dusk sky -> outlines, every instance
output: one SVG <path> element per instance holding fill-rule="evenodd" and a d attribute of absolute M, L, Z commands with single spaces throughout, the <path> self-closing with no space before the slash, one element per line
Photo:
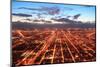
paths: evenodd
<path fill-rule="evenodd" d="M 91 6 L 79 5 L 65 4 L 57 4 L 53 3 L 55 4 L 51 3 L 40 3 L 36 2 L 38 3 L 32 2 L 19 2 L 13 1 L 12 6 L 12 13 L 19 14 L 23 14 L 32 15 L 31 19 L 32 17 L 33 19 L 36 15 L 37 14 L 42 16 L 46 18 L 62 17 L 67 17 L 71 18 L 77 15 L 79 15 L 78 19 L 77 20 L 85 22 L 88 21 L 95 21 L 95 6 Z M 51 13 L 53 9 L 53 11 L 55 12 Z M 58 10 L 60 11 L 55 11 Z"/>

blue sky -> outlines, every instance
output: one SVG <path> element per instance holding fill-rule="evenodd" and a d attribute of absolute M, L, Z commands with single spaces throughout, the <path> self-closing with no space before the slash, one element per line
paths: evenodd
<path fill-rule="evenodd" d="M 58 4 L 46 3 L 42 3 L 28 2 L 19 2 L 13 1 L 12 4 L 12 13 L 18 13 L 31 14 L 34 19 L 35 14 L 33 13 L 43 13 L 44 11 L 31 10 L 25 9 L 19 9 L 20 7 L 31 8 L 40 9 L 42 7 L 58 7 L 60 10 L 59 14 L 52 15 L 48 14 L 49 15 L 45 15 L 41 14 L 45 17 L 46 17 L 50 18 L 59 16 L 64 17 L 70 16 L 74 16 L 78 14 L 80 14 L 80 18 L 79 16 L 78 20 L 85 21 L 95 21 L 95 6 L 90 6 L 78 5 L 64 4 Z"/>

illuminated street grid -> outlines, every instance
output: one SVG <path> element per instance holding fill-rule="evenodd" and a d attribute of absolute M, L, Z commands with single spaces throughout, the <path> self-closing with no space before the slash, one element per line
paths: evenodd
<path fill-rule="evenodd" d="M 63 63 L 67 63 L 84 62 L 95 61 L 96 59 L 96 49 L 95 28 L 83 28 L 85 29 L 79 28 L 75 28 L 59 29 L 55 28 L 49 29 L 50 28 L 46 28 L 44 29 L 32 29 L 30 30 L 26 29 L 28 30 L 17 29 L 12 31 L 12 48 L 13 60 L 13 64 L 18 65 L 31 65 L 44 64 L 48 64 Z"/>

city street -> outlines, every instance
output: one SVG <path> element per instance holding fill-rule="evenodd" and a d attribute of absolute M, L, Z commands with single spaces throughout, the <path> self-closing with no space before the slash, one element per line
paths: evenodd
<path fill-rule="evenodd" d="M 96 41 L 95 34 L 96 36 L 95 29 L 96 28 L 68 28 L 64 29 L 54 28 L 47 28 L 43 29 L 38 29 L 24 30 L 20 29 L 12 30 L 12 50 L 13 64 L 18 65 L 31 65 L 44 64 L 48 64 L 63 63 L 67 63 L 84 62 L 95 61 L 96 59 Z"/>

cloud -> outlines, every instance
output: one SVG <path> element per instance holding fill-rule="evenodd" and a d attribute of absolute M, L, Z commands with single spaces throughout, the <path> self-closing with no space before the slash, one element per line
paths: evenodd
<path fill-rule="evenodd" d="M 42 9 L 48 12 L 48 14 L 52 15 L 59 14 L 60 10 L 60 8 L 56 6 L 52 7 L 42 7 Z"/>
<path fill-rule="evenodd" d="M 33 20 L 28 18 L 26 19 L 23 20 L 31 21 Z"/>
<path fill-rule="evenodd" d="M 56 6 L 50 7 L 45 7 L 43 6 L 39 8 L 33 8 L 21 7 L 17 9 L 25 9 L 35 11 L 33 10 L 41 12 L 42 11 L 43 12 L 47 12 L 45 14 L 49 13 L 47 14 L 52 15 L 59 14 L 60 10 L 60 8 Z"/>
<path fill-rule="evenodd" d="M 72 16 L 67 16 L 67 18 L 70 18 Z"/>
<path fill-rule="evenodd" d="M 39 11 L 43 9 L 39 8 L 29 8 L 25 7 L 21 7 L 17 9 L 22 9 L 33 10 L 38 10 Z"/>
<path fill-rule="evenodd" d="M 32 15 L 20 13 L 12 13 L 12 15 L 23 17 L 32 17 Z"/>
<path fill-rule="evenodd" d="M 73 16 L 73 19 L 78 19 L 81 15 L 82 14 L 77 14 Z"/>

